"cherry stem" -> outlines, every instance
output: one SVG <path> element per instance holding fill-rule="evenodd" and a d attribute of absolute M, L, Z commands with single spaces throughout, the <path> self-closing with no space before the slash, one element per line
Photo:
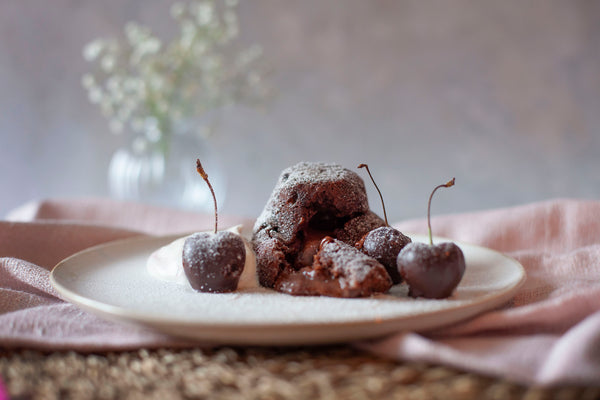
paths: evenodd
<path fill-rule="evenodd" d="M 379 194 L 379 196 L 381 200 L 384 216 L 385 224 L 389 227 L 386 211 L 384 202 L 382 194 L 374 180 L 373 177 L 370 172 L 369 168 L 367 164 L 361 164 L 357 167 L 360 168 L 366 168 L 367 171 L 375 187 Z"/>
<path fill-rule="evenodd" d="M 434 194 L 439 188 L 446 187 L 450 187 L 454 185 L 455 183 L 455 178 L 452 178 L 451 180 L 444 184 L 438 186 L 434 188 L 429 198 L 428 204 L 427 219 L 428 225 L 429 239 L 430 245 L 433 245 L 432 232 L 430 218 L 430 211 L 432 198 Z"/>
<path fill-rule="evenodd" d="M 199 159 L 197 159 L 196 163 L 196 167 L 197 171 L 201 176 L 208 186 L 212 195 L 214 203 L 215 220 L 214 231 L 215 235 L 217 233 L 218 225 L 218 219 L 217 202 L 215 194 L 212 186 L 208 178 L 207 174 L 203 168 L 201 163 Z"/>

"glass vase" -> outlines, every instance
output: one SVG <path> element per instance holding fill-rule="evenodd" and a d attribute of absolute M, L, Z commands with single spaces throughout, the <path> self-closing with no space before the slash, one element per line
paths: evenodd
<path fill-rule="evenodd" d="M 162 143 L 152 143 L 147 141 L 118 149 L 111 158 L 108 173 L 108 185 L 111 196 L 118 199 L 182 209 L 209 212 L 213 212 L 213 199 L 206 183 L 196 170 L 196 160 L 200 159 L 214 189 L 220 207 L 226 196 L 226 180 L 218 158 L 208 140 L 195 135 L 175 134 L 170 136 L 168 144 Z"/>

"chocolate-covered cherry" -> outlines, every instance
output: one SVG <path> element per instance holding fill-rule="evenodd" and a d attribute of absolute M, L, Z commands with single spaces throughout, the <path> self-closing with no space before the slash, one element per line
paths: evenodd
<path fill-rule="evenodd" d="M 407 244 L 411 243 L 411 239 L 403 234 L 398 230 L 388 226 L 384 226 L 372 230 L 363 236 L 363 237 L 356 245 L 363 253 L 379 261 L 386 269 L 391 278 L 393 283 L 397 284 L 401 282 L 402 278 L 397 268 L 397 257 L 399 253 Z"/>
<path fill-rule="evenodd" d="M 245 264 L 245 246 L 239 235 L 228 231 L 214 233 L 203 232 L 194 234 L 187 238 L 184 243 L 182 260 L 185 274 L 192 287 L 197 291 L 206 292 L 228 292 L 236 290 Z"/>
<path fill-rule="evenodd" d="M 367 232 L 355 246 L 365 254 L 379 261 L 386 269 L 394 284 L 400 283 L 402 278 L 398 271 L 396 259 L 399 253 L 407 244 L 411 242 L 411 239 L 403 234 L 398 230 L 389 226 L 383 198 L 379 189 L 371 174 L 367 164 L 361 164 L 357 167 L 366 169 L 380 197 L 384 214 L 384 218 L 386 226 L 377 228 Z"/>
<path fill-rule="evenodd" d="M 437 299 L 449 297 L 458 285 L 465 271 L 465 259 L 462 251 L 456 244 L 449 242 L 433 244 L 430 220 L 430 212 L 431 200 L 436 190 L 442 187 L 450 187 L 454 185 L 455 178 L 445 184 L 437 186 L 430 195 L 428 205 L 428 214 L 429 244 L 421 243 L 410 243 L 401 250 L 397 258 L 397 267 L 400 274 L 409 286 L 409 295 L 415 297 L 433 298 Z"/>
<path fill-rule="evenodd" d="M 203 292 L 229 292 L 236 289 L 245 264 L 246 252 L 244 243 L 241 237 L 235 233 L 226 231 L 218 232 L 218 217 L 216 197 L 206 173 L 198 159 L 196 167 L 198 172 L 206 182 L 211 192 L 214 202 L 215 224 L 213 233 L 203 232 L 194 234 L 187 238 L 184 243 L 182 258 L 184 272 L 190 284 L 195 290 Z"/>
<path fill-rule="evenodd" d="M 404 247 L 398 256 L 398 269 L 400 274 L 409 286 L 409 295 L 413 297 L 420 297 L 440 299 L 450 296 L 462 278 L 465 267 L 465 262 L 463 254 L 459 247 L 451 242 L 440 243 L 435 245 L 414 242 Z"/>

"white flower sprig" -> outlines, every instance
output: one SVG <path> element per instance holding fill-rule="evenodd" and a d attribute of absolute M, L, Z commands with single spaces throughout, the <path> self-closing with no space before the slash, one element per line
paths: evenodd
<path fill-rule="evenodd" d="M 149 28 L 133 22 L 127 23 L 124 32 L 124 40 L 108 39 L 96 39 L 84 47 L 83 55 L 86 60 L 97 65 L 97 71 L 82 76 L 82 83 L 87 92 L 90 102 L 99 106 L 103 115 L 109 119 L 109 127 L 115 134 L 130 130 L 140 141 L 158 144 L 164 152 L 167 148 L 176 123 L 188 118 L 199 117 L 210 111 L 235 103 L 260 101 L 268 95 L 268 89 L 264 82 L 264 69 L 261 64 L 262 50 L 257 45 L 237 52 L 231 45 L 240 32 L 236 12 L 237 1 L 198 0 L 188 3 L 176 3 L 171 6 L 171 15 L 179 26 L 179 35 L 170 42 L 164 43 L 151 32 Z"/>

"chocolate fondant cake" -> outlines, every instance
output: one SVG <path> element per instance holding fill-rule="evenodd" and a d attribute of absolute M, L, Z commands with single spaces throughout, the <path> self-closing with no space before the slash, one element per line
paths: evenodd
<path fill-rule="evenodd" d="M 341 297 L 367 296 L 374 293 L 387 291 L 393 283 L 381 264 L 353 248 L 355 242 L 372 229 L 385 225 L 384 221 L 370 210 L 363 180 L 355 173 L 336 164 L 301 162 L 283 171 L 264 209 L 254 225 L 253 244 L 257 259 L 257 272 L 260 285 L 296 295 L 323 295 Z M 345 257 L 334 257 L 337 252 L 343 253 Z"/>

